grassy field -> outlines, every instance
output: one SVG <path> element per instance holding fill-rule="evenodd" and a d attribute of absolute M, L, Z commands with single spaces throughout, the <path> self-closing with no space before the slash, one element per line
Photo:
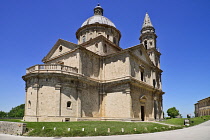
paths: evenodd
<path fill-rule="evenodd" d="M 150 133 L 164 131 L 170 130 L 179 129 L 184 127 L 183 124 L 185 118 L 175 118 L 173 119 L 169 119 L 165 121 L 161 121 L 161 122 L 169 124 L 177 125 L 180 127 L 171 127 L 155 123 L 147 122 L 125 122 L 103 121 L 95 121 L 73 122 L 25 122 L 23 123 L 27 123 L 27 130 L 31 131 L 26 135 L 30 136 L 51 137 L 63 137 L 84 136 L 97 136 L 116 135 L 133 134 Z M 191 126 L 199 124 L 208 120 L 210 120 L 210 116 L 204 116 L 202 117 L 190 118 Z M 0 120 L 1 121 L 21 122 L 21 120 Z M 124 132 L 122 132 L 122 128 L 124 128 Z M 110 129 L 110 132 L 108 132 L 108 129 Z M 84 128 L 84 131 L 81 130 Z M 68 130 L 70 127 L 70 131 Z M 56 128 L 55 130 L 53 129 Z M 96 127 L 96 132 L 95 130 Z"/>
<path fill-rule="evenodd" d="M 204 122 L 208 120 L 210 120 L 210 116 L 204 116 L 200 117 L 197 117 L 188 119 L 190 120 L 190 126 L 192 126 L 197 125 Z M 169 119 L 165 121 L 161 121 L 161 122 L 174 125 L 184 125 L 184 120 L 187 118 L 172 118 L 174 119 Z"/>
<path fill-rule="evenodd" d="M 51 137 L 55 136 L 62 137 L 83 136 L 99 136 L 104 135 L 102 136 L 111 135 L 116 135 L 133 134 L 150 133 L 164 131 L 182 128 L 180 127 L 172 127 L 170 128 L 167 126 L 159 124 L 146 122 L 124 122 L 104 121 L 86 121 L 82 122 L 24 122 L 27 123 L 27 129 L 33 131 L 31 131 L 26 135 L 31 136 Z M 20 120 L 3 120 L 5 121 L 20 122 Z M 122 132 L 122 128 L 124 128 L 124 132 Z M 70 131 L 68 131 L 68 128 L 70 128 Z M 110 129 L 110 132 L 108 132 L 108 129 Z M 84 131 L 81 130 L 84 128 Z M 44 130 L 42 129 L 44 126 Z M 53 129 L 56 128 L 56 130 Z M 96 127 L 96 132 L 95 130 Z"/>
<path fill-rule="evenodd" d="M 143 133 L 148 133 L 166 130 L 168 130 L 169 128 L 163 125 L 151 123 L 143 122 L 133 123 L 135 122 L 123 122 L 95 121 L 89 121 L 85 122 L 49 122 L 27 123 L 27 127 L 30 129 L 35 129 L 27 135 L 32 136 L 81 136 L 86 136 L 113 135 L 133 134 L 138 133 L 138 134 Z M 44 125 L 46 129 L 42 130 L 42 128 Z M 67 128 L 71 128 L 70 132 Z M 124 132 L 122 132 L 122 128 L 124 128 Z M 108 132 L 108 127 L 110 130 L 110 132 Z M 54 127 L 56 127 L 56 130 L 54 130 Z M 163 126 L 164 127 L 166 128 L 164 130 Z M 84 128 L 84 131 L 81 130 Z M 136 131 L 133 129 L 136 128 Z M 170 129 L 174 129 L 175 128 L 170 128 Z M 95 128 L 97 129 L 95 132 Z"/>

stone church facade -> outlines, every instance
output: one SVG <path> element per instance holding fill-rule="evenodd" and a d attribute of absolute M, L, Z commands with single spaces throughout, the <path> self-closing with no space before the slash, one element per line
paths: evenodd
<path fill-rule="evenodd" d="M 99 5 L 94 8 L 94 16 L 88 18 L 76 32 L 76 36 L 78 40 L 78 45 L 61 39 L 59 39 L 49 52 L 42 60 L 43 64 L 33 66 L 27 69 L 23 78 L 26 83 L 26 89 L 25 112 L 24 120 L 37 122 L 48 121 L 71 121 L 94 120 L 111 120 L 122 121 L 126 120 L 135 121 L 145 121 L 158 120 L 163 118 L 162 99 L 163 94 L 161 80 L 160 57 L 161 53 L 157 50 L 156 41 L 157 36 L 148 14 L 146 13 L 141 31 L 140 40 L 140 44 L 123 50 L 119 45 L 121 33 L 109 19 L 103 16 L 103 8 Z"/>

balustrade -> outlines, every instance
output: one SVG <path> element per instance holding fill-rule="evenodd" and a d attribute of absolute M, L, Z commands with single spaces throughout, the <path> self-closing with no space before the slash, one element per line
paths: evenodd
<path fill-rule="evenodd" d="M 61 72 L 59 73 L 64 72 L 69 72 L 78 73 L 78 69 L 75 67 L 66 66 L 62 65 L 48 64 L 50 65 L 44 64 L 40 65 L 36 65 L 31 67 L 27 69 L 26 74 L 33 73 L 37 73 L 44 72 L 42 73 L 47 72 Z"/>

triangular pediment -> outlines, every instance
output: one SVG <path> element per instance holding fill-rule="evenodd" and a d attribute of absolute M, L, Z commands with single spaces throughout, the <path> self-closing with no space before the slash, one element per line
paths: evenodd
<path fill-rule="evenodd" d="M 141 95 L 143 96 L 140 96 L 139 100 L 141 101 L 139 102 L 146 102 L 147 101 L 147 97 L 145 95 Z"/>
<path fill-rule="evenodd" d="M 99 55 L 103 55 L 103 56 L 111 54 L 118 52 L 122 50 L 122 48 L 121 48 L 117 45 L 110 41 L 110 40 L 106 38 L 102 35 L 101 35 L 97 37 L 89 40 L 88 41 L 81 44 L 79 45 Z M 106 49 L 104 49 L 105 47 L 106 45 Z M 106 50 L 108 51 L 103 51 Z"/>
<path fill-rule="evenodd" d="M 49 52 L 43 59 L 43 60 L 41 61 L 46 62 L 50 60 L 59 56 L 64 55 L 69 52 L 79 47 L 78 46 L 78 45 L 61 39 L 58 39 L 58 40 Z"/>
<path fill-rule="evenodd" d="M 135 46 L 134 46 L 130 48 L 128 48 L 132 54 L 138 58 L 139 59 L 143 61 L 148 64 L 153 65 L 154 65 L 149 57 L 149 56 L 143 45 L 144 44 L 140 44 Z"/>

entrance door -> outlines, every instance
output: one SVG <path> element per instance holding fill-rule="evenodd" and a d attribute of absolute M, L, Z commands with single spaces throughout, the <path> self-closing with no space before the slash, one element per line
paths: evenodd
<path fill-rule="evenodd" d="M 156 118 L 157 115 L 157 104 L 155 99 L 154 101 L 154 118 L 156 121 L 157 117 Z"/>
<path fill-rule="evenodd" d="M 141 106 L 141 120 L 144 121 L 145 114 L 144 107 L 145 106 Z"/>

